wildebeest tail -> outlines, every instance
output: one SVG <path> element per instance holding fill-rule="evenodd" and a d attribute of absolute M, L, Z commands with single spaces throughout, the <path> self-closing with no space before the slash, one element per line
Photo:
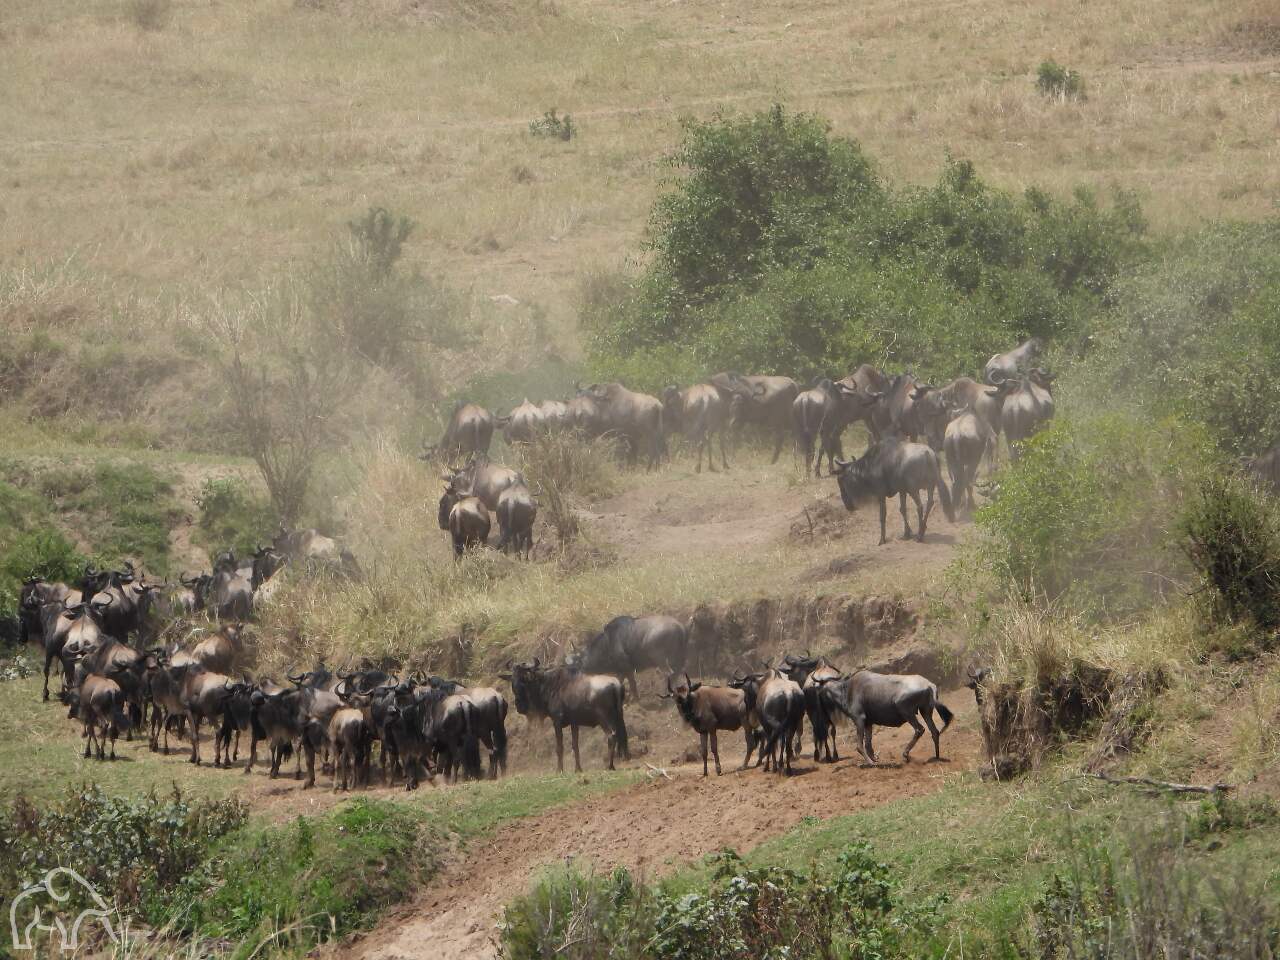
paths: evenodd
<path fill-rule="evenodd" d="M 114 693 L 111 712 L 113 725 L 118 732 L 123 733 L 129 731 L 133 728 L 132 711 L 137 709 L 135 704 L 128 704 L 130 710 L 126 710 L 123 693 Z"/>
<path fill-rule="evenodd" d="M 948 521 L 955 523 L 956 517 L 954 503 L 951 492 L 942 477 L 941 470 L 939 467 L 936 474 L 936 485 L 939 498 Z"/>
<path fill-rule="evenodd" d="M 469 704 L 465 704 L 465 711 L 466 723 L 463 740 L 463 773 L 468 778 L 476 780 L 481 779 L 481 763 L 478 738 L 476 732 L 477 722 L 474 712 L 474 708 Z"/>
<path fill-rule="evenodd" d="M 949 726 L 954 718 L 953 712 L 940 701 L 935 698 L 934 707 L 940 717 L 943 721 L 943 731 Z"/>
<path fill-rule="evenodd" d="M 623 760 L 630 761 L 628 737 L 625 721 L 623 707 L 625 700 L 625 689 L 619 684 L 620 695 L 616 707 L 614 720 L 615 734 L 617 748 Z"/>

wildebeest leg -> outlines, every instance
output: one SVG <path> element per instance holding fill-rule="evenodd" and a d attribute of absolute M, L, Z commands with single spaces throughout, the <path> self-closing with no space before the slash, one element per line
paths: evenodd
<path fill-rule="evenodd" d="M 251 732 L 250 755 L 244 770 L 244 774 L 249 774 L 256 760 L 258 740 L 257 736 Z"/>
<path fill-rule="evenodd" d="M 188 719 L 191 726 L 192 753 L 189 762 L 198 765 L 200 764 L 199 750 L 200 728 L 200 720 L 194 712 L 188 712 Z"/>
<path fill-rule="evenodd" d="M 744 732 L 746 744 L 746 753 L 740 768 L 746 770 L 749 764 L 750 757 L 756 746 L 756 737 L 754 731 L 749 727 L 744 727 Z"/>
<path fill-rule="evenodd" d="M 637 681 L 637 672 L 633 669 L 629 671 L 628 678 L 632 696 L 634 700 L 638 701 L 639 697 Z"/>
<path fill-rule="evenodd" d="M 44 676 L 44 680 L 42 696 L 42 701 L 47 702 L 49 699 L 49 674 L 54 654 L 47 649 L 45 655 Z"/>
<path fill-rule="evenodd" d="M 933 487 L 930 486 L 927 497 L 928 503 L 928 508 L 922 506 L 918 491 L 911 491 L 910 495 L 916 506 L 918 518 L 917 542 L 923 542 L 924 538 L 928 515 L 932 508 L 933 498 Z"/>
<path fill-rule="evenodd" d="M 563 755 L 564 751 L 563 736 L 563 727 L 558 723 L 554 723 L 554 731 L 556 743 L 557 761 L 557 772 L 563 772 Z"/>
<path fill-rule="evenodd" d="M 904 527 L 903 539 L 908 540 L 912 538 L 913 534 L 909 524 L 909 515 L 907 511 L 906 502 L 907 494 L 904 492 L 899 493 L 900 513 L 903 519 Z"/>
<path fill-rule="evenodd" d="M 776 464 L 780 456 L 781 451 L 784 445 L 786 437 L 786 427 L 778 429 L 775 433 L 775 446 L 771 460 L 771 464 Z"/>
<path fill-rule="evenodd" d="M 714 728 L 710 734 L 711 747 L 717 772 L 717 776 L 722 776 L 722 771 L 718 748 L 718 733 Z"/>
<path fill-rule="evenodd" d="M 313 787 L 315 783 L 315 768 L 316 750 L 314 745 L 304 732 L 302 739 L 303 741 L 303 749 L 306 754 L 307 772 L 307 779 L 303 786 L 303 790 Z"/>
<path fill-rule="evenodd" d="M 234 746 L 233 755 L 231 759 L 233 762 L 238 760 L 238 750 L 240 735 L 240 730 L 237 726 L 235 730 L 234 739 Z"/>
<path fill-rule="evenodd" d="M 864 730 L 865 742 L 865 754 L 874 765 L 879 763 L 878 757 L 875 755 L 872 741 L 872 737 L 874 726 L 872 723 L 866 721 Z"/>
<path fill-rule="evenodd" d="M 720 440 L 720 446 L 722 462 L 722 467 L 726 472 L 730 469 L 727 457 L 726 444 L 728 431 L 727 427 L 722 427 L 719 432 Z"/>
<path fill-rule="evenodd" d="M 114 724 L 110 726 L 109 731 L 111 742 L 110 759 L 115 761 L 116 757 L 115 747 L 118 734 L 118 730 Z"/>
<path fill-rule="evenodd" d="M 575 772 L 580 773 L 582 770 L 580 762 L 579 739 L 579 728 L 576 724 L 572 724 L 570 728 L 572 745 L 574 756 L 575 768 Z M 610 735 L 610 761 L 607 769 L 613 769 L 613 754 L 612 745 L 615 741 L 611 733 Z"/>
<path fill-rule="evenodd" d="M 701 755 L 703 763 L 703 774 L 704 778 L 708 776 L 708 741 L 709 737 L 707 732 L 700 732 L 700 743 Z"/>
<path fill-rule="evenodd" d="M 910 752 L 924 733 L 924 728 L 914 712 L 907 718 L 913 730 L 913 737 L 903 751 L 903 762 L 910 762 Z"/>
<path fill-rule="evenodd" d="M 940 732 L 935 725 L 932 714 L 932 709 L 921 712 L 925 723 L 931 734 L 935 749 L 934 760 L 941 760 L 940 751 Z"/>
<path fill-rule="evenodd" d="M 887 541 L 886 530 L 887 508 L 886 499 L 882 496 L 878 501 L 879 510 L 880 532 L 880 537 L 879 544 L 884 545 Z"/>
<path fill-rule="evenodd" d="M 85 740 L 85 746 L 83 758 L 88 759 L 92 757 L 93 731 L 92 721 L 86 720 L 83 723 L 82 736 Z"/>

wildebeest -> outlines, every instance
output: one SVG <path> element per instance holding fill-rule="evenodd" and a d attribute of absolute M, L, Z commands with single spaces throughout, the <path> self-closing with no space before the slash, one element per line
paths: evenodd
<path fill-rule="evenodd" d="M 732 372 L 723 372 L 710 377 L 709 382 L 719 390 L 733 394 L 730 406 L 730 429 L 735 432 L 748 424 L 754 424 L 773 434 L 774 446 L 771 462 L 776 463 L 791 427 L 792 406 L 799 392 L 796 382 L 790 378 L 779 376 L 746 376 Z"/>
<path fill-rule="evenodd" d="M 987 383 L 996 384 L 1006 379 L 1018 377 L 1042 351 L 1043 344 L 1038 338 L 1032 337 L 1013 350 L 992 356 L 987 362 L 984 368 L 984 379 Z"/>
<path fill-rule="evenodd" d="M 533 547 L 533 530 L 537 513 L 537 502 L 525 484 L 521 482 L 507 488 L 499 495 L 496 511 L 500 534 L 498 548 L 504 552 L 514 549 L 517 554 L 529 560 Z"/>
<path fill-rule="evenodd" d="M 871 364 L 861 364 L 854 372 L 838 381 L 837 385 L 844 385 L 848 394 L 856 394 L 866 398 L 882 397 L 888 394 L 892 379 Z M 859 409 L 849 411 L 852 415 L 850 422 L 862 421 L 873 439 L 879 439 L 875 419 L 876 403 L 866 403 Z"/>
<path fill-rule="evenodd" d="M 459 694 L 466 697 L 472 704 L 475 737 L 489 750 L 489 776 L 494 779 L 507 770 L 507 737 L 505 725 L 508 711 L 507 701 L 498 690 L 488 687 L 464 687 L 459 682 L 433 677 L 428 680 L 432 686 L 452 694 Z"/>
<path fill-rule="evenodd" d="M 758 755 L 757 765 L 763 760 L 766 770 L 789 774 L 794 756 L 794 736 L 804 716 L 804 695 L 800 686 L 777 670 L 768 670 L 763 672 L 735 678 L 729 685 L 744 692 L 749 710 L 753 711 L 760 725 L 763 744 Z"/>
<path fill-rule="evenodd" d="M 475 404 L 457 401 L 452 412 L 444 433 L 437 447 L 425 449 L 424 455 L 429 457 L 437 454 L 446 458 L 471 454 L 487 454 L 490 448 L 494 426 L 494 417 L 488 410 Z"/>
<path fill-rule="evenodd" d="M 571 426 L 571 419 L 568 404 L 563 401 L 551 399 L 542 402 L 538 407 L 543 419 L 544 428 L 549 433 L 558 432 Z"/>
<path fill-rule="evenodd" d="M 490 462 L 486 457 L 471 458 L 462 468 L 453 468 L 441 475 L 443 480 L 454 487 L 459 496 L 474 496 L 480 499 L 489 511 L 497 511 L 499 497 L 504 490 L 519 483 L 524 483 L 524 477 L 516 470 Z"/>
<path fill-rule="evenodd" d="M 84 755 L 86 759 L 91 757 L 91 746 L 96 744 L 97 760 L 105 759 L 104 740 L 109 736 L 111 741 L 110 759 L 115 759 L 115 743 L 120 731 L 131 731 L 131 721 L 125 710 L 126 698 L 121 688 L 114 680 L 92 673 L 82 681 L 73 695 L 73 709 L 83 725 L 83 735 L 86 739 Z"/>
<path fill-rule="evenodd" d="M 109 635 L 124 642 L 130 633 L 138 630 L 141 624 L 140 598 L 145 593 L 131 563 L 126 563 L 123 571 L 98 571 L 91 564 L 85 568 L 81 591 L 82 597 L 96 602 L 108 604 L 102 615 L 102 629 Z"/>
<path fill-rule="evenodd" d="M 829 473 L 836 458 L 843 456 L 842 435 L 848 424 L 877 402 L 879 394 L 862 396 L 856 388 L 834 382 L 827 378 L 819 378 L 811 388 L 799 394 L 792 405 L 793 423 L 799 450 L 803 456 L 806 474 L 812 456 L 814 477 L 820 476 L 820 466 L 823 455 L 827 456 Z M 815 441 L 819 441 L 815 456 Z"/>
<path fill-rule="evenodd" d="M 575 383 L 575 388 L 578 392 L 566 403 L 566 425 L 585 438 L 597 438 L 607 430 L 604 413 L 601 406 L 590 394 L 582 392 Z"/>
<path fill-rule="evenodd" d="M 349 704 L 336 710 L 330 720 L 326 733 L 333 752 L 333 792 L 338 792 L 340 780 L 343 792 L 362 783 L 368 785 L 369 755 L 372 736 L 361 705 Z"/>
<path fill-rule="evenodd" d="M 614 770 L 615 755 L 630 760 L 627 733 L 623 711 L 625 693 L 623 685 L 616 677 L 588 673 L 569 667 L 542 667 L 536 658 L 530 663 L 516 663 L 509 674 L 502 675 L 512 686 L 517 712 L 532 719 L 549 718 L 554 728 L 557 753 L 557 770 L 563 773 L 564 761 L 563 728 L 569 726 L 576 772 L 580 772 L 579 727 L 602 727 L 608 739 L 608 769 Z"/>
<path fill-rule="evenodd" d="M 719 434 L 722 465 L 725 470 L 729 469 L 726 446 L 729 421 L 729 401 L 718 388 L 704 382 L 681 390 L 675 385 L 667 387 L 663 394 L 664 423 L 668 431 L 680 431 L 697 449 L 696 473 L 701 473 L 703 453 L 705 448 L 709 471 L 715 472 L 713 450 L 713 438 Z"/>
<path fill-rule="evenodd" d="M 43 700 L 48 701 L 48 676 L 51 663 L 56 658 L 60 661 L 63 677 L 63 693 L 71 685 L 75 663 L 80 654 L 95 648 L 107 636 L 102 625 L 102 618 L 110 603 L 84 600 L 68 606 L 65 601 L 44 604 L 41 609 L 43 646 L 45 654 Z"/>
<path fill-rule="evenodd" d="M 657 464 L 663 449 L 663 404 L 656 396 L 632 391 L 617 382 L 592 384 L 585 390 L 599 405 L 604 423 L 609 431 L 623 439 L 627 445 L 627 462 L 633 466 L 642 452 L 647 455 L 647 468 L 651 469 Z"/>
<path fill-rule="evenodd" d="M 456 558 L 460 559 L 468 547 L 486 544 L 491 528 L 490 514 L 484 503 L 478 497 L 461 494 L 452 483 L 446 486 L 439 503 L 438 520 L 441 529 L 449 532 Z"/>
<path fill-rule="evenodd" d="M 947 424 L 944 436 L 944 448 L 948 470 L 952 483 L 952 502 L 957 508 L 967 501 L 970 510 L 975 509 L 974 486 L 979 466 L 983 458 L 997 442 L 996 435 L 987 422 L 970 409 L 966 409 Z"/>
<path fill-rule="evenodd" d="M 217 561 L 208 587 L 207 604 L 219 619 L 242 620 L 251 619 L 253 612 L 253 588 L 251 583 L 252 569 L 246 574 L 237 562 L 234 553 L 228 553 Z"/>
<path fill-rule="evenodd" d="M 18 608 L 19 630 L 19 641 L 23 643 L 35 643 L 43 646 L 43 621 L 41 609 L 45 604 L 72 605 L 81 602 L 82 594 L 64 583 L 51 582 L 37 576 L 24 579 L 20 588 Z"/>
<path fill-rule="evenodd" d="M 820 751 L 825 750 L 825 759 L 829 762 L 839 761 L 834 720 L 820 696 L 821 681 L 840 677 L 840 671 L 824 657 L 798 657 L 787 654 L 784 658 L 784 665 L 778 669 L 800 685 L 804 696 L 805 712 L 809 720 L 814 742 L 813 760 L 817 763 L 820 759 Z"/>
<path fill-rule="evenodd" d="M 994 439 L 988 451 L 991 465 L 998 461 L 998 439 L 1002 430 L 1001 415 L 1004 400 L 1009 390 L 1016 385 L 1016 380 L 1007 380 L 994 386 L 980 383 L 968 377 L 960 377 L 937 389 L 937 394 L 952 412 L 966 409 L 972 412 L 990 428 Z"/>
<path fill-rule="evenodd" d="M 689 641 L 687 627 L 676 618 L 665 615 L 634 617 L 623 615 L 614 618 L 587 644 L 576 665 L 588 673 L 607 673 L 629 681 L 633 697 L 638 698 L 637 671 L 655 667 L 671 673 L 684 669 L 687 658 Z"/>
<path fill-rule="evenodd" d="M 1052 376 L 1040 370 L 1034 370 L 1020 378 L 1017 387 L 1006 395 L 1002 410 L 1002 427 L 1009 445 L 1011 459 L 1016 461 L 1020 456 L 1022 443 L 1054 417 L 1054 404 L 1051 392 Z"/>
<path fill-rule="evenodd" d="M 878 404 L 872 407 L 874 435 L 882 439 L 894 435 L 914 441 L 922 435 L 927 435 L 930 415 L 937 412 L 924 407 L 918 409 L 917 393 L 924 384 L 911 373 L 900 373 L 890 380 L 888 389 Z"/>
<path fill-rule="evenodd" d="M 449 782 L 456 782 L 460 775 L 468 779 L 481 779 L 481 769 L 478 748 L 477 723 L 474 704 L 466 694 L 428 685 L 414 690 L 413 695 L 421 710 L 423 733 L 432 752 L 441 759 L 440 767 L 443 774 Z"/>
<path fill-rule="evenodd" d="M 216 632 L 199 641 L 191 650 L 191 656 L 207 670 L 211 672 L 229 674 L 238 666 L 238 661 L 244 653 L 243 637 L 245 626 L 243 622 L 224 623 Z"/>
<path fill-rule="evenodd" d="M 251 586 L 255 594 L 285 566 L 288 560 L 288 555 L 274 546 L 266 547 L 259 546 L 253 555 L 252 560 Z"/>
<path fill-rule="evenodd" d="M 525 398 L 521 404 L 512 409 L 508 415 L 497 417 L 494 422 L 503 429 L 505 441 L 510 445 L 517 443 L 531 443 L 545 428 L 545 417 L 540 407 Z"/>
<path fill-rule="evenodd" d="M 672 676 L 667 679 L 667 697 L 674 699 L 679 715 L 699 735 L 704 777 L 708 776 L 708 740 L 718 776 L 723 774 L 718 751 L 718 731 L 744 730 L 746 741 L 746 753 L 740 769 L 745 769 L 756 744 L 753 712 L 749 707 L 746 693 L 738 688 L 708 686 L 691 681 L 686 672 L 683 684 L 672 687 Z"/>
<path fill-rule="evenodd" d="M 836 461 L 836 470 L 841 497 L 846 509 L 854 511 L 861 502 L 874 498 L 879 506 L 880 544 L 886 543 L 886 498 L 898 494 L 904 526 L 904 540 L 912 536 L 906 505 L 908 495 L 915 502 L 918 516 L 917 540 L 923 542 L 928 516 L 932 509 L 935 489 L 948 519 L 954 523 L 955 515 L 951 495 L 941 475 L 936 454 L 926 445 L 888 437 L 871 445 L 863 456 L 853 461 Z M 919 494 L 923 489 L 927 494 L 927 506 L 922 505 Z"/>
<path fill-rule="evenodd" d="M 934 760 L 940 760 L 940 736 L 953 721 L 953 713 L 939 700 L 936 685 L 922 676 L 879 674 L 860 669 L 847 677 L 822 681 L 822 694 L 830 708 L 839 710 L 856 725 L 858 751 L 871 763 L 879 763 L 872 746 L 873 726 L 899 727 L 909 723 L 915 733 L 903 752 L 903 762 L 909 762 L 910 752 L 928 727 L 933 739 L 935 751 Z M 932 714 L 936 710 L 943 723 L 941 731 L 935 726 Z"/>

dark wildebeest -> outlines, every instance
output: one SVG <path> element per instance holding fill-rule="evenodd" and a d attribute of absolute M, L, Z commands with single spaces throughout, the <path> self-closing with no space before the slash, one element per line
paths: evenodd
<path fill-rule="evenodd" d="M 128 635 L 141 628 L 141 599 L 145 591 L 131 564 L 126 562 L 124 571 L 97 571 L 92 565 L 86 566 L 81 591 L 82 597 L 95 602 L 109 604 L 102 615 L 102 627 L 105 633 L 121 641 L 128 641 Z"/>
<path fill-rule="evenodd" d="M 105 759 L 105 740 L 109 735 L 111 742 L 110 759 L 115 759 L 115 743 L 120 731 L 129 732 L 133 725 L 125 710 L 126 697 L 118 683 L 111 679 L 97 674 L 92 674 L 85 677 L 73 693 L 72 709 L 83 724 L 83 735 L 86 739 L 84 758 L 90 758 L 92 745 L 96 745 L 97 760 Z"/>
<path fill-rule="evenodd" d="M 486 545 L 491 528 L 491 520 L 489 512 L 483 501 L 474 496 L 460 494 L 451 482 L 445 489 L 439 502 L 438 521 L 441 529 L 449 532 L 456 558 L 460 560 L 465 549 L 478 545 Z"/>
<path fill-rule="evenodd" d="M 252 560 L 251 586 L 256 593 L 282 569 L 288 561 L 288 556 L 273 545 L 268 547 L 259 546 L 253 555 Z"/>
<path fill-rule="evenodd" d="M 459 694 L 466 697 L 472 704 L 475 733 L 478 739 L 489 751 L 489 775 L 492 780 L 507 771 L 507 737 L 505 725 L 508 709 L 507 701 L 497 689 L 486 687 L 464 687 L 459 682 L 432 677 L 428 680 L 432 686 L 452 694 Z"/>
<path fill-rule="evenodd" d="M 614 618 L 589 642 L 575 665 L 587 672 L 613 674 L 621 680 L 629 680 L 633 698 L 639 699 L 636 672 L 649 668 L 656 668 L 671 673 L 684 669 L 688 653 L 688 630 L 678 619 L 664 615 L 654 615 L 635 618 L 625 615 Z"/>
<path fill-rule="evenodd" d="M 819 477 L 822 455 L 827 455 L 829 472 L 833 472 L 834 459 L 843 456 L 842 435 L 848 424 L 862 415 L 863 411 L 872 408 L 880 398 L 879 394 L 863 395 L 855 388 L 820 377 L 811 388 L 799 394 L 792 406 L 793 421 L 798 447 L 804 458 L 805 473 L 808 472 L 810 458 L 813 458 L 814 477 Z M 815 440 L 819 441 L 815 456 Z"/>
<path fill-rule="evenodd" d="M 804 717 L 804 696 L 800 685 L 776 670 L 767 671 L 736 678 L 729 685 L 744 692 L 749 710 L 753 712 L 759 723 L 763 745 L 758 754 L 757 767 L 763 759 L 766 772 L 771 769 L 777 773 L 790 773 L 793 759 L 795 734 Z"/>
<path fill-rule="evenodd" d="M 608 769 L 613 770 L 615 755 L 619 753 L 624 761 L 630 758 L 623 708 L 626 691 L 617 677 L 587 673 L 568 667 L 542 667 L 536 658 L 532 663 L 514 664 L 511 674 L 501 676 L 512 685 L 517 712 L 532 719 L 549 718 L 554 728 L 557 753 L 557 770 L 563 773 L 564 761 L 563 727 L 570 727 L 576 773 L 580 772 L 579 727 L 602 727 L 608 739 Z"/>
<path fill-rule="evenodd" d="M 888 675 L 859 670 L 846 677 L 822 681 L 822 695 L 826 700 L 829 708 L 845 714 L 856 725 L 858 750 L 869 763 L 879 763 L 871 744 L 874 726 L 898 727 L 909 723 L 915 734 L 903 752 L 903 762 L 909 762 L 910 752 L 928 727 L 933 739 L 935 750 L 934 760 L 940 760 L 940 735 L 953 721 L 953 714 L 938 698 L 936 685 L 920 675 Z M 941 731 L 935 726 L 932 714 L 935 709 L 943 722 Z"/>
<path fill-rule="evenodd" d="M 1280 493 L 1280 444 L 1255 457 L 1246 460 L 1244 464 L 1245 469 L 1256 481 L 1273 494 Z"/>
<path fill-rule="evenodd" d="M 537 502 L 523 481 L 507 488 L 499 495 L 496 511 L 500 535 L 498 548 L 504 552 L 514 549 L 517 554 L 529 559 L 533 546 L 533 530 L 537 513 Z"/>
<path fill-rule="evenodd" d="M 664 422 L 669 432 L 682 432 L 697 449 L 696 473 L 701 473 L 703 452 L 705 448 L 709 470 L 714 472 L 713 442 L 715 435 L 719 434 L 723 469 L 729 470 L 726 447 L 730 401 L 713 385 L 701 382 L 682 390 L 672 384 L 663 392 Z"/>
<path fill-rule="evenodd" d="M 964 409 L 946 425 L 943 443 L 948 471 L 952 482 L 952 498 L 954 506 L 958 508 L 967 501 L 969 510 L 975 509 L 974 486 L 979 466 L 983 458 L 997 442 L 996 434 L 986 422 L 970 409 Z"/>
<path fill-rule="evenodd" d="M 990 384 L 997 384 L 1006 379 L 1018 377 L 1042 351 L 1043 345 L 1039 339 L 1033 337 L 1014 349 L 1005 353 L 992 356 L 987 362 L 984 368 L 984 380 Z"/>
<path fill-rule="evenodd" d="M 530 443 L 546 429 L 545 417 L 540 407 L 525 398 L 521 404 L 512 409 L 508 415 L 495 418 L 495 424 L 502 427 L 505 439 L 509 446 L 518 443 Z"/>
<path fill-rule="evenodd" d="M 875 498 L 879 508 L 880 530 L 880 544 L 886 543 L 886 498 L 895 495 L 899 497 L 901 514 L 904 522 L 904 540 L 912 536 L 905 500 L 909 495 L 917 507 L 918 521 L 917 541 L 923 542 L 928 516 L 932 509 L 935 489 L 948 519 L 954 523 L 955 515 L 951 495 L 941 475 L 936 454 L 928 446 L 888 437 L 871 445 L 863 457 L 853 461 L 836 461 L 838 484 L 844 505 L 851 511 L 867 499 Z M 927 492 L 927 507 L 921 503 L 920 494 L 922 490 Z"/>
<path fill-rule="evenodd" d="M 1016 388 L 1008 393 L 1002 408 L 1002 427 L 1009 445 L 1011 459 L 1016 461 L 1020 456 L 1022 443 L 1036 432 L 1054 416 L 1054 403 L 1051 392 L 1052 376 L 1037 369 L 1021 377 Z"/>
<path fill-rule="evenodd" d="M 819 763 L 821 750 L 825 749 L 827 762 L 839 761 L 834 720 L 820 696 L 821 681 L 839 677 L 841 672 L 824 657 L 813 658 L 807 654 L 803 657 L 784 655 L 784 665 L 778 669 L 801 686 L 804 697 L 806 714 L 809 720 L 814 742 L 813 760 Z M 803 747 L 801 742 L 796 752 Z"/>
<path fill-rule="evenodd" d="M 754 715 L 748 704 L 744 690 L 727 687 L 706 686 L 699 682 L 692 682 L 686 672 L 683 685 L 672 687 L 672 676 L 667 679 L 668 692 L 663 698 L 674 698 L 680 717 L 699 734 L 704 777 L 708 776 L 708 740 L 718 776 L 723 774 L 718 751 L 718 732 L 744 729 L 747 751 L 740 769 L 745 769 L 756 744 L 756 731 L 754 727 Z"/>
<path fill-rule="evenodd" d="M 623 439 L 627 445 L 627 461 L 633 466 L 642 452 L 647 455 L 647 468 L 652 469 L 658 462 L 663 452 L 663 405 L 659 399 L 651 395 L 632 391 L 617 382 L 592 384 L 585 390 L 599 405 L 607 429 Z"/>
<path fill-rule="evenodd" d="M 845 392 L 871 398 L 887 396 L 892 382 L 888 376 L 871 364 L 862 364 L 854 372 L 836 382 L 846 388 Z M 868 403 L 857 410 L 852 411 L 853 416 L 850 422 L 862 421 L 873 439 L 880 438 L 875 422 L 875 412 L 876 404 Z"/>
<path fill-rule="evenodd" d="M 478 405 L 457 401 L 452 412 L 444 433 L 437 447 L 424 449 L 424 458 L 430 458 L 436 455 L 447 458 L 472 454 L 486 455 L 490 448 L 494 426 L 494 417 L 489 411 Z"/>
<path fill-rule="evenodd" d="M 242 568 L 232 553 L 228 553 L 217 559 L 207 590 L 207 605 L 219 619 L 246 620 L 252 618 L 253 606 L 252 567 Z"/>
<path fill-rule="evenodd" d="M 736 434 L 746 424 L 756 424 L 773 435 L 774 447 L 771 462 L 776 463 L 791 427 L 792 406 L 799 392 L 796 382 L 790 378 L 778 376 L 744 376 L 731 371 L 712 376 L 709 382 L 723 393 L 733 394 L 730 404 L 730 430 Z"/>
<path fill-rule="evenodd" d="M 468 779 L 480 779 L 482 775 L 479 752 L 478 723 L 473 702 L 465 693 L 454 693 L 444 688 L 427 685 L 413 689 L 413 697 L 421 709 L 422 731 L 431 753 L 442 759 L 441 772 L 449 782 L 457 782 L 460 774 Z"/>

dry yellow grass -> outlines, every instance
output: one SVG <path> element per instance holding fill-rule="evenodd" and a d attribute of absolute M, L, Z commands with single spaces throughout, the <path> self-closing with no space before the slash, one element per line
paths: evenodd
<path fill-rule="evenodd" d="M 1080 182 L 1138 188 L 1158 224 L 1181 225 L 1211 215 L 1254 217 L 1271 213 L 1280 191 L 1277 134 L 1280 124 L 1280 7 L 1272 0 L 1129 0 L 1108 4 L 1060 0 L 880 0 L 852 7 L 826 0 L 735 5 L 663 0 L 575 0 L 522 4 L 485 0 L 175 0 L 156 26 L 144 29 L 126 0 L 10 0 L 0 11 L 0 130 L 0 261 L 36 265 L 74 252 L 103 283 L 131 291 L 207 291 L 259 279 L 323 248 L 335 224 L 373 202 L 388 203 L 422 224 L 407 256 L 483 296 L 504 293 L 550 310 L 561 350 L 573 353 L 572 287 L 589 265 L 618 263 L 636 248 L 663 170 L 655 162 L 676 142 L 679 116 L 760 107 L 775 99 L 831 117 L 837 131 L 860 138 L 895 181 L 926 182 L 936 176 L 946 150 L 972 157 L 990 179 L 1015 188 L 1035 182 L 1060 191 Z M 1048 56 L 1082 72 L 1089 99 L 1058 105 L 1035 93 L 1033 71 Z M 574 114 L 582 135 L 569 144 L 531 140 L 525 125 L 552 106 Z"/>

